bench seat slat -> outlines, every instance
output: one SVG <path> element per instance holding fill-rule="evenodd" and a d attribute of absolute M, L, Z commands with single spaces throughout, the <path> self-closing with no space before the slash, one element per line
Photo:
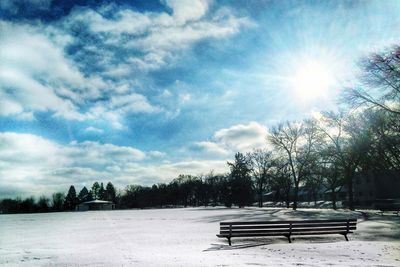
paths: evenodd
<path fill-rule="evenodd" d="M 224 222 L 220 222 L 220 225 L 248 225 L 267 224 L 282 224 L 287 225 L 291 223 L 295 224 L 296 223 L 317 223 L 315 224 L 322 223 L 327 223 L 331 222 L 333 223 L 346 222 L 349 220 L 349 222 L 355 222 L 358 220 L 356 219 L 338 219 L 336 220 L 304 220 L 284 221 L 248 221 L 246 222 L 242 221 Z"/>
<path fill-rule="evenodd" d="M 235 234 L 230 236 L 225 234 L 220 234 L 216 236 L 220 237 L 254 237 L 273 236 L 285 236 L 285 233 L 269 233 L 267 234 Z M 347 233 L 347 231 L 339 232 L 332 232 L 328 231 L 324 232 L 322 231 L 320 232 L 316 232 L 300 233 L 292 234 L 293 236 L 306 235 L 315 235 L 334 234 L 347 234 Z M 351 230 L 349 233 L 353 233 Z"/>
<path fill-rule="evenodd" d="M 340 227 L 336 228 L 321 228 L 317 229 L 313 228 L 297 229 L 291 229 L 293 230 L 287 229 L 281 229 L 261 230 L 232 230 L 231 233 L 232 235 L 235 234 L 241 234 L 250 233 L 248 234 L 257 233 L 289 233 L 312 232 L 323 231 L 340 232 L 347 231 L 347 227 Z M 229 234 L 230 232 L 231 231 L 220 231 L 220 234 Z M 348 229 L 351 230 L 356 230 L 355 226 Z"/>
<path fill-rule="evenodd" d="M 238 226 L 236 225 L 232 225 L 232 229 L 268 229 L 285 228 L 289 228 L 289 224 L 287 225 L 242 225 Z M 230 228 L 230 226 L 221 226 L 220 229 L 223 230 L 229 230 Z"/>
<path fill-rule="evenodd" d="M 299 224 L 301 223 L 292 224 L 292 227 L 311 227 L 309 228 L 318 227 L 330 227 L 343 226 L 347 226 L 347 222 L 343 222 L 339 223 L 329 223 L 313 224 L 309 224 L 305 223 Z M 355 226 L 356 224 L 356 222 L 349 222 L 349 226 Z"/>
<path fill-rule="evenodd" d="M 262 224 L 258 225 L 232 225 L 232 229 L 268 229 L 285 228 L 289 228 L 290 225 L 271 225 L 267 224 L 263 225 Z M 347 228 L 347 223 L 339 223 L 319 224 L 306 224 L 302 223 L 304 224 L 292 224 L 292 228 L 310 228 L 327 227 L 346 226 Z M 221 226 L 220 229 L 223 230 L 229 230 L 231 226 Z M 349 223 L 350 228 L 351 227 L 356 226 L 356 222 L 353 222 Z"/>

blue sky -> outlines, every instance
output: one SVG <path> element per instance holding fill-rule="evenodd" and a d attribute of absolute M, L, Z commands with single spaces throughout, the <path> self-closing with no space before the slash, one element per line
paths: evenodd
<path fill-rule="evenodd" d="M 400 1 L 248 1 L 175 0 L 149 1 L 91 1 L 11 0 L 0 2 L 0 197 L 47 194 L 59 190 L 65 191 L 71 183 L 79 188 L 97 181 L 111 181 L 121 187 L 130 184 L 149 184 L 168 181 L 180 174 L 205 174 L 210 171 L 227 172 L 226 162 L 238 151 L 246 152 L 266 145 L 265 138 L 269 127 L 281 121 L 303 118 L 321 110 L 336 109 L 339 94 L 357 75 L 356 63 L 359 58 L 375 51 L 380 51 L 400 42 Z M 314 89 L 313 94 L 296 91 L 296 85 L 310 66 L 315 63 L 330 74 L 329 86 Z"/>

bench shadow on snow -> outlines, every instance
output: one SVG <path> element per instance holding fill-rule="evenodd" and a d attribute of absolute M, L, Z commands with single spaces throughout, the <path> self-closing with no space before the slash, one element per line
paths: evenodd
<path fill-rule="evenodd" d="M 319 219 L 340 219 L 354 218 L 363 219 L 362 213 L 352 212 L 338 211 L 333 213 L 329 212 L 310 211 L 304 210 L 298 210 L 294 211 L 285 208 L 265 209 L 244 208 L 240 209 L 236 208 L 229 209 L 225 208 L 225 210 L 233 212 L 229 214 L 225 214 L 211 215 L 203 217 L 200 221 L 203 222 L 209 222 L 211 223 L 225 221 L 238 221 L 261 220 L 271 221 L 282 220 L 296 220 Z"/>
<path fill-rule="evenodd" d="M 296 241 L 300 244 L 325 243 L 334 243 L 343 241 L 345 242 L 342 236 L 335 236 L 322 236 L 292 237 L 292 243 L 288 243 L 286 238 L 277 236 L 273 238 L 237 238 L 232 240 L 232 246 L 228 245 L 227 241 L 221 239 L 221 243 L 211 243 L 211 247 L 208 248 L 202 251 L 204 252 L 215 251 L 230 250 L 234 250 L 250 248 L 263 246 L 274 245 L 282 245 L 293 246 Z M 349 239 L 351 240 L 351 236 Z"/>

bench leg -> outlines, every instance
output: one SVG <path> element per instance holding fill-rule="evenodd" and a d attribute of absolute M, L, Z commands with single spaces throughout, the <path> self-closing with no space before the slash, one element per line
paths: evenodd
<path fill-rule="evenodd" d="M 227 237 L 229 245 L 230 247 L 231 245 L 231 237 Z"/>
<path fill-rule="evenodd" d="M 290 235 L 286 235 L 286 236 L 288 240 L 290 244 L 291 242 L 291 240 Z"/>
<path fill-rule="evenodd" d="M 347 235 L 348 234 L 343 234 L 347 242 L 348 240 L 349 242 Z"/>

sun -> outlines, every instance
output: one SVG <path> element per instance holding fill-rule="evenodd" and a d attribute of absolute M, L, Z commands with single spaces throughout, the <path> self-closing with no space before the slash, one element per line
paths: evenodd
<path fill-rule="evenodd" d="M 316 60 L 310 60 L 307 62 L 302 64 L 297 70 L 291 80 L 291 86 L 294 90 L 297 95 L 303 100 L 309 101 L 310 100 L 315 100 L 325 96 L 329 93 L 330 88 L 334 85 L 335 81 L 333 74 L 330 71 L 324 64 Z"/>

